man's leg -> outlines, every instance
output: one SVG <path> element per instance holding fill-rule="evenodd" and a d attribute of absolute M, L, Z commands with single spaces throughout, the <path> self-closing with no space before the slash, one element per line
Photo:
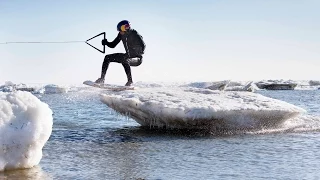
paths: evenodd
<path fill-rule="evenodd" d="M 131 72 L 130 62 L 129 59 L 126 59 L 122 64 L 124 68 L 125 72 L 127 76 L 127 84 L 126 82 L 125 86 L 130 86 L 133 82 Z"/>
<path fill-rule="evenodd" d="M 105 56 L 104 61 L 102 65 L 101 77 L 95 81 L 97 82 L 95 83 L 104 83 L 105 76 L 109 65 L 111 61 L 112 62 L 122 63 L 127 59 L 127 55 L 124 53 L 115 53 L 113 54 L 109 54 Z"/>

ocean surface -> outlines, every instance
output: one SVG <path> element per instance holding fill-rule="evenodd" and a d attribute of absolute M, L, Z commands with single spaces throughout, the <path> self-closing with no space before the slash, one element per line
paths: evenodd
<path fill-rule="evenodd" d="M 31 169 L 1 172 L 0 179 L 112 179 L 255 179 L 320 179 L 320 128 L 315 121 L 320 118 L 310 119 L 304 123 L 310 123 L 311 128 L 306 128 L 279 130 L 268 130 L 256 132 L 228 133 L 212 133 L 197 131 L 164 130 L 146 129 L 142 128 L 132 119 L 119 115 L 99 100 L 99 91 L 89 91 L 85 89 L 78 91 L 61 94 L 42 94 L 36 96 L 42 101 L 47 103 L 53 111 L 54 122 L 52 135 L 43 149 L 43 157 L 39 165 Z M 262 91 L 256 92 L 266 96 L 286 101 L 307 110 L 309 116 L 320 117 L 320 90 L 296 90 L 294 91 Z"/>

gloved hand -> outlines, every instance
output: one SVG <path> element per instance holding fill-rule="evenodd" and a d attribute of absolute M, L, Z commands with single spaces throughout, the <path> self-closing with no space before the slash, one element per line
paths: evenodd
<path fill-rule="evenodd" d="M 103 39 L 101 43 L 103 44 L 101 45 L 107 45 L 108 42 L 107 39 Z"/>

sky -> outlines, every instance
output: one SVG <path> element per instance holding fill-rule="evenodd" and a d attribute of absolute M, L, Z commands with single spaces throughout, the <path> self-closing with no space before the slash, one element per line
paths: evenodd
<path fill-rule="evenodd" d="M 193 81 L 197 82 L 227 80 L 244 81 L 254 81 L 272 79 L 311 80 L 320 80 L 320 12 L 320 1 L 316 0 L 208 0 L 175 0 L 161 0 L 157 1 L 141 0 L 129 1 L 131 0 L 113 1 L 99 0 L 91 1 L 83 0 L 71 1 L 59 0 L 51 1 L 35 0 L 31 1 L 23 0 L 12 1 L 8 0 L 0 0 L 0 6 L 0 82 L 11 81 L 15 83 L 29 83 L 80 84 L 86 80 L 95 80 L 99 77 L 104 56 L 111 53 L 124 52 L 124 48 L 121 42 L 115 49 L 106 48 L 106 54 L 101 53 L 84 43 L 38 44 L 1 44 L 5 42 L 24 41 L 84 41 L 102 32 L 106 32 L 106 37 L 110 42 L 117 36 L 116 26 L 119 21 L 126 19 L 131 22 L 131 27 L 141 34 L 146 44 L 146 49 L 142 65 L 136 67 L 132 67 L 133 81 L 170 82 Z M 106 83 L 125 83 L 127 79 L 122 65 L 117 63 L 111 63 L 107 72 Z M 100 37 L 91 42 L 96 46 L 102 48 Z"/>

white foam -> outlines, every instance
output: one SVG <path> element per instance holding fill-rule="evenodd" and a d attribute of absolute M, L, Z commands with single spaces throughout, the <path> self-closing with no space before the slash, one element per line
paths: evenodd
<path fill-rule="evenodd" d="M 36 97 L 29 92 L 15 91 L 16 92 L 6 93 L 0 92 L 0 171 L 11 169 L 19 169 L 32 167 L 38 164 L 42 157 L 42 148 L 49 138 L 51 134 L 53 121 L 52 112 L 48 105 L 42 102 Z"/>
<path fill-rule="evenodd" d="M 275 128 L 269 129 L 262 129 L 255 131 L 251 131 L 245 133 L 254 134 L 264 134 L 273 133 L 292 132 L 302 132 L 315 131 L 319 131 L 320 129 L 320 117 L 318 116 L 303 114 L 300 115 L 294 118 L 289 119 L 282 124 L 282 125 Z"/>

